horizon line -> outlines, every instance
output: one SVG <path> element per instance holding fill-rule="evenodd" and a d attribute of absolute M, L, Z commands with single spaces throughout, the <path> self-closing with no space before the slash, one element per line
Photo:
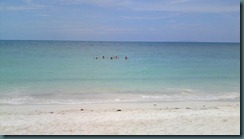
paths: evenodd
<path fill-rule="evenodd" d="M 123 40 L 69 40 L 49 39 L 51 40 L 47 39 L 39 39 L 41 40 L 35 39 L 0 39 L 0 41 L 66 41 L 81 42 L 163 42 L 167 43 L 174 42 L 181 42 L 185 43 L 183 42 L 190 43 L 240 43 L 240 40 L 239 42 L 237 41 L 179 41 L 181 40 L 177 41 L 150 41 L 134 40 L 127 40 L 129 41 Z"/>

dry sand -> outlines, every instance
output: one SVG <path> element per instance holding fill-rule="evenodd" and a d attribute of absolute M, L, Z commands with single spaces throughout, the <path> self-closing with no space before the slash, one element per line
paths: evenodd
<path fill-rule="evenodd" d="M 164 102 L 166 103 L 158 102 L 140 102 L 135 103 L 112 103 L 94 104 L 72 105 L 0 105 L 0 133 L 3 135 L 240 135 L 240 106 L 239 102 Z"/>

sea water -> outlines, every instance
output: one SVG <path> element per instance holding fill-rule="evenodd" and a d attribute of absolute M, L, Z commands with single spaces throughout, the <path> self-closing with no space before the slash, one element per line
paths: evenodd
<path fill-rule="evenodd" d="M 119 42 L 73 41 L 15 41 L 0 41 L 0 104 L 70 104 L 91 103 L 114 102 L 160 101 L 205 101 L 238 100 L 240 93 L 240 43 L 175 42 Z"/>

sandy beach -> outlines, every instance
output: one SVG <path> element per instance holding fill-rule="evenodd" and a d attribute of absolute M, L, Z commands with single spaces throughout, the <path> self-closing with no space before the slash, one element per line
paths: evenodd
<path fill-rule="evenodd" d="M 200 102 L 145 102 L 123 103 L 104 103 L 76 105 L 1 105 L 0 110 L 0 131 L 2 135 L 240 135 L 240 106 L 239 102 L 206 102 L 202 101 Z"/>

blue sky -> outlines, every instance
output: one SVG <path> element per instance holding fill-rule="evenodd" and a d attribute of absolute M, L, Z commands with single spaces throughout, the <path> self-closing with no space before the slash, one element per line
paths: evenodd
<path fill-rule="evenodd" d="M 112 41 L 191 41 L 214 42 L 240 42 L 240 0 L 0 0 L 0 39 L 37 40 L 89 40 Z"/>

